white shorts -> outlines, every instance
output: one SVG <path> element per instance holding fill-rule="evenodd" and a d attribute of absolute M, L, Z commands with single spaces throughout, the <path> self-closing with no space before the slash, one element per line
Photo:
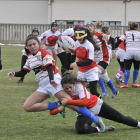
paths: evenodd
<path fill-rule="evenodd" d="M 99 113 L 101 109 L 103 102 L 102 100 L 98 98 L 98 104 L 97 102 L 96 106 L 93 107 L 88 110 L 94 115 L 97 116 Z"/>
<path fill-rule="evenodd" d="M 131 51 L 126 51 L 125 54 L 125 59 L 128 60 L 135 59 L 133 60 L 140 61 L 140 51 L 137 50 L 133 51 L 135 50 Z"/>
<path fill-rule="evenodd" d="M 50 97 L 53 96 L 58 92 L 62 90 L 63 90 L 61 83 L 61 76 L 57 73 L 55 74 L 54 75 L 54 79 L 58 84 L 59 85 L 56 90 L 50 83 L 50 81 L 49 76 L 42 78 L 41 79 L 39 83 L 39 89 L 38 87 L 37 91 L 42 92 L 49 95 Z"/>
<path fill-rule="evenodd" d="M 124 62 L 125 54 L 126 51 L 120 48 L 118 48 L 118 50 L 116 52 L 116 58 L 121 60 L 120 61 L 120 62 Z"/>
<path fill-rule="evenodd" d="M 58 44 L 54 45 L 56 46 L 48 46 L 44 45 L 43 48 L 50 52 L 56 51 L 54 50 L 55 48 Z"/>
<path fill-rule="evenodd" d="M 78 71 L 77 78 L 83 81 L 92 82 L 90 81 L 95 81 L 99 80 L 98 73 L 98 67 L 94 67 L 96 68 L 90 69 L 90 70 L 86 72 L 82 72 Z"/>

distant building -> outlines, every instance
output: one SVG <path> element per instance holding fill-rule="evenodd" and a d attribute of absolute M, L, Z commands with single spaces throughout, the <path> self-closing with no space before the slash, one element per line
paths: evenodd
<path fill-rule="evenodd" d="M 94 21 L 101 20 L 105 21 L 109 23 L 109 25 L 116 26 L 127 26 L 130 21 L 140 22 L 140 0 L 0 0 L 0 23 L 13 24 L 49 24 L 54 21 L 55 21 L 59 24 L 78 24 L 76 23 L 86 24 L 86 22 L 91 20 Z"/>

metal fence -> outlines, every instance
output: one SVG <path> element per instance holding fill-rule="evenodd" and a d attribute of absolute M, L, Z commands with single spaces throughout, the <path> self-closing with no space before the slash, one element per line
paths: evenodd
<path fill-rule="evenodd" d="M 0 24 L 0 43 L 24 43 L 26 39 L 26 37 L 30 34 L 31 34 L 33 28 L 38 28 L 38 29 L 40 33 L 40 34 L 51 28 L 50 25 L 51 24 L 40 24 L 34 25 L 36 24 Z M 111 33 L 112 37 L 115 37 L 124 33 L 128 28 L 127 26 L 113 26 L 109 27 L 111 28 Z M 62 33 L 65 29 L 74 27 L 74 25 L 58 25 L 58 30 Z M 101 30 L 96 30 L 99 31 Z"/>

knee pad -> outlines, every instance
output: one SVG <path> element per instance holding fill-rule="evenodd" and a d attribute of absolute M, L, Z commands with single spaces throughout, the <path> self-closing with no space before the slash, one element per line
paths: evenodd
<path fill-rule="evenodd" d="M 106 73 L 101 75 L 105 82 L 107 83 L 109 80 L 109 78 L 107 72 Z"/>

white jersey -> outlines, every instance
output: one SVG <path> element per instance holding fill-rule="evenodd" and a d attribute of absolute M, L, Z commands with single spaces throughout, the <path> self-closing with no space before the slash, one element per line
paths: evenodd
<path fill-rule="evenodd" d="M 70 29 L 66 29 L 62 34 L 63 35 L 70 36 L 75 42 L 76 40 L 76 38 L 75 33 L 73 28 L 68 28 Z"/>
<path fill-rule="evenodd" d="M 110 59 L 110 55 L 109 50 L 110 49 L 108 44 L 109 38 L 110 40 L 110 35 L 107 35 L 103 33 L 99 33 L 95 31 L 94 30 L 93 39 L 98 47 L 100 49 L 96 50 L 98 49 L 95 49 L 94 54 L 94 58 L 97 64 L 101 61 L 105 61 L 105 62 L 109 63 Z"/>
<path fill-rule="evenodd" d="M 90 99 L 90 94 L 85 87 L 83 90 L 83 85 L 80 83 L 76 83 L 78 84 L 74 84 L 74 91 L 72 95 L 72 98 L 74 99 L 78 98 L 79 99 L 85 98 L 83 97 L 87 96 L 87 99 Z"/>
<path fill-rule="evenodd" d="M 29 71 L 34 70 L 36 77 L 36 81 L 40 81 L 38 80 L 42 77 L 46 77 L 48 76 L 48 72 L 45 68 L 50 64 L 52 64 L 53 70 L 53 72 L 54 74 L 58 72 L 59 71 L 55 64 L 55 60 L 52 57 L 51 53 L 47 51 L 44 49 L 40 48 L 38 52 L 36 52 L 38 53 L 34 55 L 30 53 L 28 56 L 28 58 L 23 68 L 25 70 L 28 72 L 31 72 Z M 44 67 L 44 71 L 43 69 Z"/>
<path fill-rule="evenodd" d="M 95 67 L 97 67 L 96 62 L 94 60 L 94 47 L 92 43 L 87 40 L 85 43 L 81 44 L 80 43 L 79 41 L 76 41 L 76 45 L 75 43 L 76 48 L 76 52 L 72 54 L 75 54 L 78 59 L 78 62 L 84 61 L 88 59 L 92 60 L 92 63 L 90 65 L 84 66 L 78 66 L 78 70 L 82 72 L 85 72 Z"/>
<path fill-rule="evenodd" d="M 119 39 L 126 42 L 126 51 L 140 51 L 140 32 L 133 30 L 129 30 L 131 31 L 127 31 L 122 35 L 121 36 Z"/>
<path fill-rule="evenodd" d="M 43 33 L 42 33 L 40 37 L 38 37 L 38 38 L 41 43 L 41 40 L 46 39 L 44 43 L 45 46 L 55 46 L 57 42 L 58 37 L 61 33 L 58 31 L 57 31 L 54 33 L 53 34 L 51 30 L 49 30 L 47 31 Z"/>

